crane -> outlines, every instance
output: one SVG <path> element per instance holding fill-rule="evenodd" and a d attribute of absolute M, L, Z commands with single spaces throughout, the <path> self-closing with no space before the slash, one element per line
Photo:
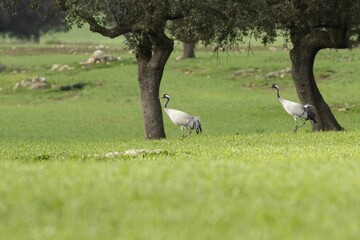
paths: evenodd
<path fill-rule="evenodd" d="M 289 115 L 293 116 L 296 125 L 293 131 L 295 134 L 299 128 L 305 124 L 305 121 L 310 120 L 314 122 L 312 123 L 317 123 L 315 117 L 316 119 L 316 111 L 314 106 L 309 104 L 305 104 L 305 105 L 287 100 L 280 97 L 280 92 L 279 94 L 280 89 L 278 85 L 274 84 L 273 84 L 271 88 L 273 88 L 277 90 L 277 97 L 280 102 L 285 110 Z M 299 126 L 297 120 L 298 120 L 299 119 L 303 122 Z"/>
<path fill-rule="evenodd" d="M 166 113 L 174 124 L 180 126 L 182 133 L 182 137 L 183 139 L 189 135 L 191 134 L 192 130 L 196 129 L 195 130 L 197 134 L 201 133 L 202 131 L 200 120 L 198 117 L 189 115 L 189 114 L 182 111 L 177 110 L 168 108 L 168 104 L 171 98 L 172 97 L 168 94 L 163 94 L 165 95 L 158 97 L 167 99 L 166 103 L 165 104 L 164 109 Z M 188 130 L 188 132 L 185 136 L 184 132 L 184 128 Z"/>

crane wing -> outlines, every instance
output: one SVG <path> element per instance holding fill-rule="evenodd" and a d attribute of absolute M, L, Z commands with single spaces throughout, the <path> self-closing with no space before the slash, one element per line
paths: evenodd
<path fill-rule="evenodd" d="M 188 125 L 189 128 L 191 129 L 195 129 L 197 134 L 202 133 L 201 123 L 199 118 L 195 116 L 189 116 Z"/>
<path fill-rule="evenodd" d="M 301 104 L 295 102 L 280 98 L 279 100 L 285 110 L 289 115 L 297 117 L 301 117 L 304 111 L 304 106 Z"/>
<path fill-rule="evenodd" d="M 165 109 L 165 111 L 173 123 L 174 123 L 180 126 L 186 126 L 188 121 L 189 116 L 190 115 L 186 113 L 178 110 L 172 109 Z"/>
<path fill-rule="evenodd" d="M 309 119 L 313 121 L 315 123 L 317 123 L 315 117 L 316 119 L 316 110 L 314 106 L 309 104 L 305 104 L 307 105 L 304 105 L 304 107 L 306 114 L 306 120 L 310 120 Z"/>

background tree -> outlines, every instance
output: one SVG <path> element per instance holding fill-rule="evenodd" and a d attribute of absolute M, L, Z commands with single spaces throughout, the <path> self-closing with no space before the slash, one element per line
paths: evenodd
<path fill-rule="evenodd" d="M 183 54 L 182 58 L 195 58 L 195 43 L 193 42 L 183 42 Z"/>
<path fill-rule="evenodd" d="M 38 12 L 33 10 L 31 6 L 33 2 L 30 0 L 17 0 L 16 2 L 14 1 L 3 2 L 2 6 L 9 11 L 0 11 L 0 32 L 3 34 L 7 34 L 11 37 L 27 40 L 33 40 L 38 43 L 40 39 L 40 35 L 46 33 L 50 31 L 65 31 L 66 29 L 65 20 L 64 15 L 59 14 L 55 16 L 49 17 Z"/>

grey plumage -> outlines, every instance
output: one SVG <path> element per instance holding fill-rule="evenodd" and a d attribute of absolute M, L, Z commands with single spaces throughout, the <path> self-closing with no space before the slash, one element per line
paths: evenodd
<path fill-rule="evenodd" d="M 299 128 L 305 124 L 305 121 L 310 120 L 314 122 L 316 125 L 316 110 L 314 106 L 309 104 L 305 104 L 305 105 L 287 100 L 280 97 L 280 92 L 279 94 L 280 89 L 278 85 L 274 84 L 271 87 L 277 90 L 277 97 L 280 102 L 285 110 L 289 115 L 293 116 L 295 121 L 296 126 L 295 124 L 294 132 L 297 132 L 298 128 Z M 301 126 L 300 124 L 298 126 L 297 121 L 299 118 L 302 122 Z"/>
<path fill-rule="evenodd" d="M 195 130 L 197 134 L 198 134 L 202 132 L 201 123 L 199 118 L 195 116 L 190 116 L 189 114 L 182 111 L 177 110 L 168 108 L 168 104 L 171 98 L 169 94 L 165 94 L 162 96 L 158 98 L 164 98 L 168 100 L 165 104 L 164 109 L 166 113 L 174 124 L 180 126 L 182 133 L 182 137 L 184 138 L 191 134 L 192 130 L 196 129 Z M 188 133 L 184 136 L 184 129 L 188 129 Z"/>

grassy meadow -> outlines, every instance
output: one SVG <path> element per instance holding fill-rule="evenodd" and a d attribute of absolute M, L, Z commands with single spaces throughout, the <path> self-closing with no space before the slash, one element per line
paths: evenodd
<path fill-rule="evenodd" d="M 167 140 L 144 141 L 137 74 L 136 58 L 125 47 L 121 38 L 110 40 L 82 29 L 43 37 L 41 44 L 14 43 L 7 40 L 0 41 L 0 62 L 5 68 L 0 74 L 0 239 L 355 239 L 359 236 L 360 144 L 359 116 L 360 110 L 359 91 L 360 87 L 359 76 L 360 49 L 344 50 L 324 50 L 318 54 L 315 65 L 315 76 L 323 96 L 346 131 L 311 133 L 309 122 L 293 135 L 294 120 L 281 108 L 274 90 L 269 88 L 274 83 L 280 84 L 282 97 L 298 101 L 290 74 L 273 77 L 267 75 L 290 67 L 289 53 L 279 45 L 264 47 L 256 45 L 249 52 L 246 47 L 214 55 L 209 49 L 198 47 L 196 59 L 176 60 L 182 53 L 179 43 L 168 61 L 161 86 L 161 93 L 169 93 L 172 97 L 169 107 L 185 111 L 201 118 L 204 131 L 202 135 L 193 134 L 184 140 L 180 139 L 181 130 L 164 115 Z M 86 66 L 79 65 L 99 47 L 112 56 L 121 57 L 122 61 Z M 44 77 L 53 85 L 51 89 L 44 90 L 12 89 L 22 79 Z M 60 86 L 86 83 L 83 90 L 60 91 Z M 51 71 L 53 64 L 69 65 L 70 69 L 62 71 Z M 123 153 L 133 149 L 151 150 L 132 156 Z"/>

